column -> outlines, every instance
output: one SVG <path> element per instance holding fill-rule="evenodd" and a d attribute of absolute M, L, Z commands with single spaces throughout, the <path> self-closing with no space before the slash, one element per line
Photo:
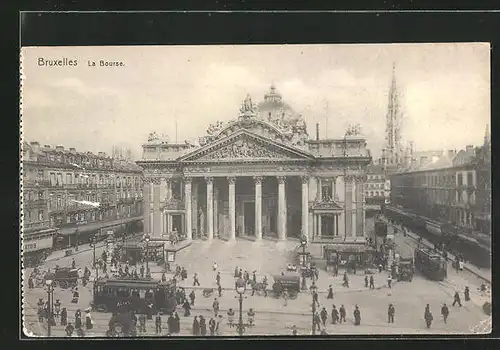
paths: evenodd
<path fill-rule="evenodd" d="M 166 179 L 166 199 L 164 200 L 169 201 L 171 199 L 172 195 L 172 179 L 168 178 L 170 179 Z"/>
<path fill-rule="evenodd" d="M 364 237 L 364 213 L 363 196 L 364 192 L 363 187 L 363 178 L 360 176 L 356 178 L 356 222 L 357 226 L 356 231 L 356 238 L 360 238 Z"/>
<path fill-rule="evenodd" d="M 310 242 L 310 238 L 308 230 L 309 226 L 308 224 L 309 212 L 308 190 L 309 177 L 307 176 L 301 176 L 302 184 L 302 234 L 306 236 Z"/>
<path fill-rule="evenodd" d="M 169 233 L 173 232 L 173 221 L 172 214 L 168 213 L 167 213 L 167 223 L 168 231 Z"/>
<path fill-rule="evenodd" d="M 336 177 L 334 176 L 331 181 L 332 181 L 332 189 L 331 189 L 332 191 L 331 196 L 332 200 L 336 201 Z"/>
<path fill-rule="evenodd" d="M 345 238 L 352 236 L 352 181 L 352 176 L 344 176 L 344 199 L 345 197 L 344 206 L 345 210 L 344 211 L 344 230 Z"/>
<path fill-rule="evenodd" d="M 147 234 L 152 235 L 154 227 L 154 211 L 151 207 L 149 213 L 149 232 L 147 232 Z"/>
<path fill-rule="evenodd" d="M 150 216 L 149 209 L 150 209 L 149 200 L 150 196 L 149 195 L 150 187 L 148 183 L 144 181 L 143 192 L 144 198 L 144 202 L 143 206 L 144 206 L 143 212 L 144 230 L 145 233 L 151 232 L 149 214 Z M 110 213 L 109 209 L 106 213 L 106 217 L 109 217 Z M 148 205 L 145 204 L 147 203 Z"/>
<path fill-rule="evenodd" d="M 192 229 L 194 229 L 195 230 L 197 234 L 199 234 L 198 225 L 198 184 L 196 181 L 192 181 L 192 189 L 191 193 L 192 201 Z"/>
<path fill-rule="evenodd" d="M 311 240 L 318 235 L 317 234 L 317 216 L 315 213 L 312 217 L 312 221 L 313 223 L 312 227 L 313 227 Z"/>
<path fill-rule="evenodd" d="M 191 197 L 191 189 L 192 179 L 190 178 L 185 178 L 184 181 L 184 189 L 185 197 L 184 195 L 185 205 L 185 226 L 186 236 L 187 240 L 192 240 L 192 219 L 191 214 L 192 216 Z"/>
<path fill-rule="evenodd" d="M 316 201 L 321 201 L 322 199 L 322 186 L 321 179 L 320 177 L 316 177 L 317 181 L 317 186 Z"/>
<path fill-rule="evenodd" d="M 218 227 L 218 206 L 219 192 L 217 186 L 215 186 L 214 190 L 213 211 L 214 213 L 213 218 L 214 234 L 217 238 L 220 233 Z"/>
<path fill-rule="evenodd" d="M 255 231 L 256 239 L 258 240 L 262 239 L 262 177 L 258 176 L 254 176 L 255 190 Z"/>
<path fill-rule="evenodd" d="M 162 235 L 166 233 L 165 217 L 165 213 L 166 215 L 164 208 L 161 212 L 161 233 Z"/>
<path fill-rule="evenodd" d="M 207 187 L 207 232 L 208 238 L 209 240 L 213 239 L 213 185 L 213 178 L 209 177 L 206 177 L 205 179 Z"/>
<path fill-rule="evenodd" d="M 334 217 L 335 223 L 335 235 L 338 236 L 339 236 L 340 232 L 339 231 L 339 215 L 335 215 Z"/>
<path fill-rule="evenodd" d="M 166 202 L 167 200 L 167 183 L 166 178 L 161 178 L 160 183 L 160 202 Z"/>
<path fill-rule="evenodd" d="M 285 177 L 281 176 L 277 176 L 278 182 L 278 234 L 279 240 L 286 240 L 286 214 L 285 191 Z"/>
<path fill-rule="evenodd" d="M 152 232 L 153 236 L 157 237 L 161 236 L 161 220 L 160 197 L 160 178 L 153 178 L 154 184 L 153 206 L 154 218 L 154 222 Z"/>
<path fill-rule="evenodd" d="M 229 224 L 230 222 L 229 239 L 231 240 L 235 240 L 236 236 L 236 222 L 235 201 L 235 181 L 236 181 L 235 177 L 230 177 L 228 178 L 229 190 Z"/>
<path fill-rule="evenodd" d="M 350 215 L 352 216 L 352 222 L 351 235 L 352 237 L 356 237 L 357 226 L 356 217 L 356 210 L 357 206 L 356 199 L 356 187 L 357 189 L 356 182 L 356 177 L 352 176 L 352 189 L 351 193 L 352 197 L 351 199 L 352 203 L 352 207 Z"/>
<path fill-rule="evenodd" d="M 318 227 L 318 236 L 321 237 L 322 235 L 322 217 L 319 213 L 317 217 Z"/>

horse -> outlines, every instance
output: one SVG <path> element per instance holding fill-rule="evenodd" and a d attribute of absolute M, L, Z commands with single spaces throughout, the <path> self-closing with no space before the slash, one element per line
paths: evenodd
<path fill-rule="evenodd" d="M 250 281 L 251 286 L 252 290 L 252 297 L 256 291 L 259 296 L 260 294 L 260 292 L 264 292 L 266 297 L 267 295 L 267 283 L 261 282 L 256 282 Z"/>

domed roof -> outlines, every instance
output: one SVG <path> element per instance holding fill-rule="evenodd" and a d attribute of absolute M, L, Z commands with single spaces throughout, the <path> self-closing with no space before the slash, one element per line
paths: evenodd
<path fill-rule="evenodd" d="M 276 118 L 292 120 L 300 120 L 300 115 L 296 112 L 293 109 L 290 105 L 283 101 L 282 95 L 278 92 L 274 84 L 272 84 L 268 92 L 264 96 L 264 100 L 258 104 L 258 108 L 260 116 L 266 120 L 270 118 L 268 117 Z"/>

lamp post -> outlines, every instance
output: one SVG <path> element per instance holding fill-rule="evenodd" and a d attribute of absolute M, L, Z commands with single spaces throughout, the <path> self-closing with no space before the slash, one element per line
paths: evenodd
<path fill-rule="evenodd" d="M 148 266 L 149 258 L 149 242 L 150 238 L 149 235 L 147 235 L 145 236 L 146 248 L 146 257 L 145 255 L 146 261 L 146 274 L 148 273 L 149 269 L 149 264 Z"/>
<path fill-rule="evenodd" d="M 53 280 L 49 279 L 48 278 L 45 282 L 45 283 L 47 287 L 47 295 L 48 297 L 47 302 L 48 306 L 47 315 L 47 336 L 50 337 L 51 335 L 52 310 L 53 284 Z"/>
<path fill-rule="evenodd" d="M 93 250 L 93 268 L 95 269 L 96 275 L 96 281 L 98 278 L 98 269 L 96 265 L 96 249 L 97 239 L 97 235 L 98 234 L 94 235 L 92 240 Z"/>
<path fill-rule="evenodd" d="M 252 323 L 244 323 L 243 320 L 242 308 L 243 300 L 244 296 L 243 296 L 246 290 L 246 281 L 241 278 L 240 278 L 236 281 L 235 288 L 238 295 L 239 296 L 235 297 L 239 299 L 239 321 L 236 325 L 236 326 L 239 336 L 243 336 L 243 334 L 245 331 L 246 327 L 252 327 L 255 325 Z M 231 323 L 230 326 L 232 326 Z"/>
<path fill-rule="evenodd" d="M 300 245 L 301 245 L 303 252 L 302 250 L 303 255 L 302 262 L 302 266 L 305 267 L 306 265 L 305 259 L 306 253 L 306 249 L 305 251 L 307 244 L 307 237 L 304 235 L 302 235 L 300 241 Z"/>
<path fill-rule="evenodd" d="M 316 313 L 316 303 L 314 299 L 314 295 L 316 291 L 317 287 L 314 285 L 311 286 L 312 300 L 312 335 L 315 335 L 316 333 L 315 317 Z"/>

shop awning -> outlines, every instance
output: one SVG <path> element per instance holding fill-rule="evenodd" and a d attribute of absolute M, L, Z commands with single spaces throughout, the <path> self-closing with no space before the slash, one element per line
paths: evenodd
<path fill-rule="evenodd" d="M 67 235 L 76 233 L 77 228 L 80 233 L 83 232 L 98 230 L 102 228 L 109 228 L 131 222 L 142 220 L 144 218 L 141 216 L 137 217 L 134 217 L 121 219 L 112 221 L 102 222 L 90 223 L 90 224 L 74 226 L 70 227 L 64 227 L 59 229 L 59 233 L 62 235 Z"/>

